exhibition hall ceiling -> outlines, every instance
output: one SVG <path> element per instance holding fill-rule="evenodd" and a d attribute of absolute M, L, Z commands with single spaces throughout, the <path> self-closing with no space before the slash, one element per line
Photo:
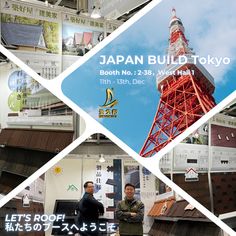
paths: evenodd
<path fill-rule="evenodd" d="M 227 108 L 222 111 L 222 113 L 229 116 L 236 117 L 236 100 L 234 100 Z"/>
<path fill-rule="evenodd" d="M 85 12 L 91 13 L 92 11 L 94 6 L 99 8 L 103 17 L 106 18 L 113 19 L 117 19 L 122 21 L 126 21 L 130 18 L 142 8 L 148 4 L 152 0 L 133 0 L 125 1 L 121 4 L 122 1 L 118 0 L 112 0 L 114 1 L 106 0 L 99 0 L 101 1 L 95 0 L 47 0 L 49 1 L 45 4 L 50 4 L 56 6 L 63 6 L 71 9 L 78 10 L 80 13 Z M 47 2 L 44 0 L 35 0 L 36 4 L 38 2 Z"/>

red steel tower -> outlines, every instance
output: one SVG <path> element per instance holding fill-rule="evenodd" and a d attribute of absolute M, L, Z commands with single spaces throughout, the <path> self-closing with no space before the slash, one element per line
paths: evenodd
<path fill-rule="evenodd" d="M 161 75 L 157 75 L 157 87 L 161 94 L 158 108 L 152 125 L 147 138 L 139 154 L 144 157 L 149 157 L 155 154 L 205 114 L 215 106 L 215 102 L 212 95 L 215 89 L 213 77 L 209 73 L 198 61 L 197 58 L 190 47 L 184 33 L 184 28 L 181 20 L 176 15 L 175 9 L 172 9 L 172 17 L 169 25 L 170 33 L 168 52 L 167 58 L 169 58 L 171 62 L 167 64 L 163 74 Z"/>

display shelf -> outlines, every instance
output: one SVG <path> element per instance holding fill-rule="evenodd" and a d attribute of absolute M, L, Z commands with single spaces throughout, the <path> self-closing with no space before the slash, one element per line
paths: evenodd
<path fill-rule="evenodd" d="M 53 116 L 49 116 L 31 117 L 8 117 L 7 124 L 10 126 L 14 125 L 21 126 L 35 126 L 54 127 L 69 128 L 73 129 L 73 116 L 71 115 L 57 115 Z"/>

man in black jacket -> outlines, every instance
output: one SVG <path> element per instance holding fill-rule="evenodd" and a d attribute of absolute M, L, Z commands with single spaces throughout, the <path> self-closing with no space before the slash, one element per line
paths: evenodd
<path fill-rule="evenodd" d="M 86 181 L 84 185 L 85 192 L 82 198 L 79 203 L 78 210 L 78 221 L 80 229 L 80 235 L 85 236 L 95 236 L 99 235 L 98 229 L 99 227 L 99 222 L 98 220 L 99 216 L 104 214 L 104 208 L 103 204 L 98 201 L 93 197 L 94 189 L 94 185 L 92 181 Z M 93 229 L 91 230 L 90 226 L 96 224 L 96 230 L 94 230 L 94 226 Z"/>

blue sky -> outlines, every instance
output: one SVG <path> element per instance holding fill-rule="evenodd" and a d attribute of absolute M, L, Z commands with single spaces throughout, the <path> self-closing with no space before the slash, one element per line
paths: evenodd
<path fill-rule="evenodd" d="M 166 0 L 158 5 L 89 60 L 75 71 L 63 81 L 62 88 L 64 94 L 93 116 L 97 118 L 99 106 L 103 104 L 105 100 L 105 90 L 110 87 L 114 88 L 115 97 L 119 103 L 116 108 L 118 109 L 118 117 L 115 119 L 103 119 L 99 120 L 106 127 L 136 151 L 139 152 L 147 136 L 157 109 L 159 98 L 159 92 L 156 87 L 156 76 L 138 77 L 145 80 L 145 85 L 117 85 L 116 83 L 111 85 L 103 85 L 99 82 L 101 78 L 106 78 L 99 75 L 99 70 L 121 70 L 127 69 L 132 71 L 137 70 L 149 69 L 153 70 L 155 74 L 160 69 L 164 69 L 165 66 L 159 65 L 116 65 L 99 65 L 99 55 L 116 55 L 120 54 L 124 56 L 129 55 L 165 55 L 168 45 L 169 31 L 168 27 L 171 15 L 171 10 L 174 6 L 177 12 L 177 16 L 182 19 L 185 29 L 185 34 L 189 41 L 190 45 L 197 55 L 204 56 L 210 55 L 218 57 L 229 57 L 231 61 L 230 65 L 222 65 L 217 68 L 213 66 L 205 66 L 213 76 L 215 80 L 216 89 L 214 94 L 217 104 L 236 88 L 235 72 L 236 68 L 236 47 L 235 43 L 236 33 L 236 20 L 234 10 L 236 7 L 236 1 L 232 0 L 227 1 L 227 5 L 223 2 L 210 0 L 206 2 L 203 0 L 196 1 L 182 0 Z M 113 81 L 119 78 L 132 80 L 138 76 L 132 76 L 126 77 L 124 76 L 108 77 Z"/>

